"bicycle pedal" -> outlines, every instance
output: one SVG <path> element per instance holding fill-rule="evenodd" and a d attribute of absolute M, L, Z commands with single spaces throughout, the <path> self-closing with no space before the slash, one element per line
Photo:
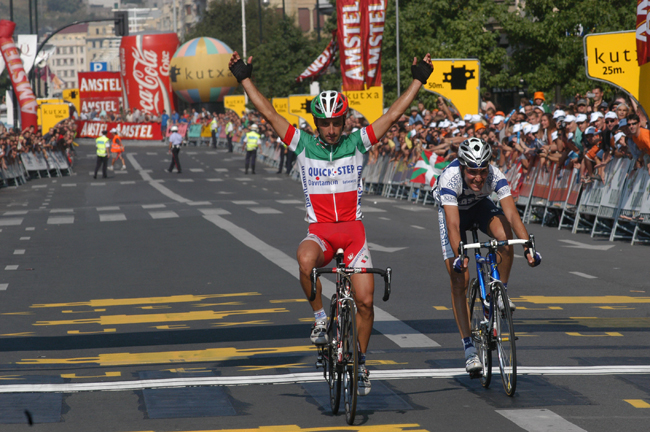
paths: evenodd
<path fill-rule="evenodd" d="M 483 376 L 482 371 L 477 371 L 473 372 L 470 372 L 469 375 L 471 379 L 475 379 L 480 378 Z"/>
<path fill-rule="evenodd" d="M 318 360 L 315 362 L 315 366 L 317 370 L 318 369 L 322 367 L 324 367 L 324 362 L 322 360 Z"/>

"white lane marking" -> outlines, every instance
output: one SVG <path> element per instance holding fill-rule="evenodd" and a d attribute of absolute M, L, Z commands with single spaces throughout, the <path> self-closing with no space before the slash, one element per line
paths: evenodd
<path fill-rule="evenodd" d="M 207 181 L 212 182 L 219 182 L 224 180 L 220 178 L 210 178 L 208 179 L 207 180 Z"/>
<path fill-rule="evenodd" d="M 120 184 L 125 185 L 131 184 L 135 184 L 137 182 L 133 181 L 121 181 Z"/>
<path fill-rule="evenodd" d="M 412 225 L 410 226 L 416 229 L 424 230 L 426 228 L 422 227 L 416 225 Z"/>
<path fill-rule="evenodd" d="M 65 187 L 75 187 L 78 185 L 75 183 L 64 183 L 60 186 Z"/>
<path fill-rule="evenodd" d="M 379 217 L 379 219 L 389 221 L 392 219 L 385 217 Z"/>
<path fill-rule="evenodd" d="M 198 202 L 188 202 L 187 204 L 191 206 L 205 206 L 210 205 L 212 204 L 208 201 L 202 201 Z"/>
<path fill-rule="evenodd" d="M 226 168 L 215 168 L 214 171 L 217 172 L 228 172 L 228 169 Z"/>
<path fill-rule="evenodd" d="M 20 240 L 29 240 L 32 238 L 30 237 L 20 237 Z"/>
<path fill-rule="evenodd" d="M 48 218 L 47 223 L 48 224 L 70 224 L 74 223 L 74 216 L 52 216 Z"/>
<path fill-rule="evenodd" d="M 146 155 L 156 155 L 159 153 L 153 152 L 146 152 Z"/>
<path fill-rule="evenodd" d="M 496 412 L 514 423 L 521 428 L 529 432 L 546 432 L 550 431 L 573 432 L 587 432 L 587 431 L 570 422 L 553 412 L 547 409 L 517 409 L 513 410 L 496 410 Z"/>
<path fill-rule="evenodd" d="M 116 170 L 114 173 L 117 175 L 124 174 L 128 174 L 128 171 L 124 170 Z"/>
<path fill-rule="evenodd" d="M 8 284 L 6 283 L 2 284 L 0 284 L 0 291 L 6 291 L 8 287 Z"/>
<path fill-rule="evenodd" d="M 294 199 L 286 199 L 288 200 L 282 199 L 284 200 L 277 200 L 275 201 L 281 204 L 302 204 L 305 202 L 300 200 Z"/>
<path fill-rule="evenodd" d="M 157 182 L 153 181 L 151 176 L 148 174 L 153 170 L 143 170 L 142 168 L 132 154 L 127 154 L 127 157 L 136 171 L 138 171 L 141 176 L 143 180 L 148 181 L 151 186 L 158 190 L 158 191 L 172 200 L 184 203 L 190 202 L 190 201 L 173 192 L 167 188 Z"/>
<path fill-rule="evenodd" d="M 367 243 L 369 248 L 374 251 L 382 252 L 391 253 L 401 250 L 406 249 L 406 247 L 386 247 L 373 243 Z"/>
<path fill-rule="evenodd" d="M 193 179 L 183 178 L 184 179 L 179 179 L 176 181 L 184 183 L 194 182 L 194 180 Z"/>
<path fill-rule="evenodd" d="M 515 258 L 524 258 L 524 257 L 523 255 L 513 254 Z"/>
<path fill-rule="evenodd" d="M 276 209 L 267 207 L 249 207 L 248 209 L 258 214 L 282 214 L 282 212 Z"/>
<path fill-rule="evenodd" d="M 242 205 L 255 205 L 259 204 L 255 201 L 247 200 L 236 200 L 232 201 L 233 204 Z"/>
<path fill-rule="evenodd" d="M 252 177 L 241 177 L 237 178 L 233 178 L 233 180 L 245 182 L 250 181 L 254 180 L 253 179 Z"/>
<path fill-rule="evenodd" d="M 267 181 L 277 181 L 281 180 L 281 178 L 275 177 L 265 177 L 264 180 Z"/>
<path fill-rule="evenodd" d="M 195 172 L 200 173 L 198 172 L 203 172 L 205 171 L 201 168 L 190 168 L 189 171 L 191 172 Z"/>
<path fill-rule="evenodd" d="M 189 152 L 191 151 L 187 151 L 186 153 L 185 151 L 185 154 L 190 155 L 196 155 L 199 153 L 195 151 Z"/>
<path fill-rule="evenodd" d="M 12 226 L 21 225 L 23 221 L 23 218 L 9 218 L 5 219 L 3 218 L 1 219 L 0 220 L 0 226 Z"/>
<path fill-rule="evenodd" d="M 166 208 L 166 205 L 164 204 L 151 204 L 147 205 L 142 205 L 142 208 L 145 209 L 151 209 Z"/>
<path fill-rule="evenodd" d="M 362 213 L 373 213 L 386 212 L 386 210 L 380 208 L 374 207 L 362 206 L 361 209 Z"/>
<path fill-rule="evenodd" d="M 18 250 L 14 250 L 14 255 L 24 255 L 26 250 L 22 249 L 16 249 Z"/>
<path fill-rule="evenodd" d="M 8 211 L 2 214 L 5 216 L 12 216 L 25 215 L 29 212 L 28 211 L 22 210 L 18 211 Z"/>
<path fill-rule="evenodd" d="M 227 215 L 231 214 L 230 212 L 224 209 L 216 208 L 212 208 L 214 209 L 199 209 L 199 211 L 205 215 Z"/>
<path fill-rule="evenodd" d="M 25 228 L 25 231 L 34 231 L 35 229 L 35 227 L 29 227 Z"/>
<path fill-rule="evenodd" d="M 91 391 L 124 391 L 161 388 L 176 388 L 192 386 L 232 386 L 282 384 L 295 384 L 315 382 L 323 382 L 323 372 L 306 372 L 271 375 L 233 376 L 177 378 L 142 380 L 99 382 L 48 384 L 10 384 L 0 386 L 0 393 L 65 393 Z M 423 378 L 446 379 L 468 375 L 464 368 L 449 368 L 447 369 L 409 369 L 387 370 L 372 370 L 372 377 L 376 380 L 423 379 Z M 646 374 L 650 373 L 650 366 L 610 366 L 606 367 L 590 367 L 597 369 L 592 372 L 583 367 L 556 367 L 564 371 L 559 375 L 573 376 L 576 370 L 586 369 L 582 375 L 609 375 Z M 539 375 L 543 367 L 518 367 L 518 375 Z M 540 430 L 549 431 L 565 431 L 568 429 L 556 428 Z M 611 368 L 606 372 L 600 372 L 604 368 Z"/>
<path fill-rule="evenodd" d="M 106 207 L 98 207 L 97 210 L 98 212 L 107 211 L 119 211 L 121 207 L 117 206 L 108 206 Z"/>
<path fill-rule="evenodd" d="M 254 250 L 296 278 L 299 277 L 297 261 L 278 249 L 273 247 L 256 237 L 246 230 L 217 215 L 207 215 L 203 217 L 230 234 L 245 245 Z M 381 309 L 375 305 L 375 317 L 374 328 L 379 331 L 399 346 L 404 348 L 419 347 L 439 347 L 439 344 Z M 321 278 L 323 290 L 322 294 L 329 298 L 335 293 L 335 284 L 327 279 Z"/>
<path fill-rule="evenodd" d="M 17 270 L 19 266 L 17 265 L 7 265 L 5 268 L 5 270 L 12 271 Z"/>
<path fill-rule="evenodd" d="M 101 182 L 103 183 L 91 183 L 90 186 L 104 186 L 107 184 L 105 183 Z"/>
<path fill-rule="evenodd" d="M 126 217 L 124 214 L 120 213 L 110 213 L 108 214 L 100 214 L 99 216 L 100 222 L 126 221 Z"/>
<path fill-rule="evenodd" d="M 579 276 L 588 279 L 595 279 L 598 277 L 590 275 L 580 272 L 568 272 L 577 276 Z"/>
<path fill-rule="evenodd" d="M 47 185 L 33 185 L 32 188 L 35 189 L 47 188 Z"/>
<path fill-rule="evenodd" d="M 154 219 L 155 219 L 179 218 L 179 215 L 173 211 L 161 211 L 157 212 L 149 212 L 150 216 Z"/>
<path fill-rule="evenodd" d="M 409 211 L 417 212 L 426 211 L 431 211 L 431 209 L 423 206 L 407 205 L 396 205 L 394 207 Z"/>
<path fill-rule="evenodd" d="M 566 243 L 569 245 L 563 247 L 583 249 L 593 250 L 597 250 L 606 251 L 616 246 L 614 245 L 594 245 L 583 243 L 577 241 L 571 240 L 567 240 L 561 239 L 560 242 Z"/>

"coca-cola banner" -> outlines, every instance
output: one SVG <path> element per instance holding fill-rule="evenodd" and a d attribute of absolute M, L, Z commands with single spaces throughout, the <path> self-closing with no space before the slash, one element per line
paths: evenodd
<path fill-rule="evenodd" d="M 129 36 L 122 37 L 120 48 L 121 78 L 124 97 L 124 104 L 126 109 L 138 109 L 145 112 L 160 115 L 164 109 L 168 114 L 174 109 L 171 85 L 169 74 L 171 58 L 179 46 L 179 41 L 176 33 Z"/>
<path fill-rule="evenodd" d="M 332 39 L 323 52 L 296 80 L 296 82 L 301 82 L 306 79 L 315 79 L 326 71 L 329 66 L 333 63 L 337 49 L 336 36 L 336 31 L 334 31 L 332 35 Z"/>
<path fill-rule="evenodd" d="M 89 121 L 81 121 L 77 120 L 77 137 L 82 138 L 96 138 L 100 136 L 104 130 L 110 131 L 114 128 L 118 130 L 118 133 L 122 139 L 129 140 L 163 140 L 160 123 L 123 123 L 111 122 Z"/>
<path fill-rule="evenodd" d="M 37 113 L 38 105 L 31 86 L 25 73 L 18 49 L 17 49 L 12 36 L 16 25 L 14 22 L 6 20 L 0 20 L 0 50 L 4 59 L 10 78 L 20 106 L 21 120 L 21 125 L 22 129 L 26 129 L 32 126 L 37 127 L 38 123 L 38 118 Z"/>
<path fill-rule="evenodd" d="M 88 99 L 93 99 L 97 100 L 105 98 L 122 98 L 122 89 L 119 72 L 78 72 L 79 95 L 81 100 Z"/>
<path fill-rule="evenodd" d="M 358 90 L 381 85 L 381 48 L 384 30 L 385 12 L 385 0 L 337 0 L 337 6 L 338 34 L 341 71 L 343 83 L 343 90 L 347 91 Z"/>
<path fill-rule="evenodd" d="M 80 103 L 81 108 L 81 112 L 86 113 L 90 113 L 94 111 L 100 114 L 103 110 L 107 113 L 114 112 L 119 112 L 120 106 L 121 96 L 119 97 L 109 97 L 101 99 L 81 99 Z"/>

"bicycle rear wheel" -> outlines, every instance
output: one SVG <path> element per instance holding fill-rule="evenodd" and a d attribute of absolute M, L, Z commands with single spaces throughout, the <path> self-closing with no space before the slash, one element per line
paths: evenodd
<path fill-rule="evenodd" d="M 341 317 L 341 336 L 343 355 L 343 388 L 346 416 L 346 420 L 348 424 L 352 425 L 356 414 L 357 394 L 358 388 L 358 357 L 356 315 L 354 302 L 350 299 L 345 301 L 342 306 Z"/>
<path fill-rule="evenodd" d="M 501 282 L 495 282 L 492 293 L 494 297 L 496 341 L 499 364 L 503 385 L 508 396 L 513 396 L 516 390 L 517 366 L 515 341 L 516 339 L 512 319 L 512 315 L 506 290 Z"/>
<path fill-rule="evenodd" d="M 485 327 L 482 328 L 481 323 L 484 319 L 483 305 L 480 294 L 480 285 L 478 279 L 475 278 L 470 281 L 469 287 L 467 292 L 472 338 L 483 366 L 482 374 L 480 381 L 483 387 L 488 388 L 491 382 L 492 374 L 492 354 L 487 341 L 488 336 L 485 331 Z"/>
<path fill-rule="evenodd" d="M 337 299 L 335 294 L 331 299 L 330 314 L 330 321 L 328 329 L 327 361 L 328 381 L 331 408 L 333 414 L 338 415 L 341 395 L 341 385 L 342 377 L 340 372 L 340 368 L 337 363 L 337 357 L 336 353 L 338 326 L 337 311 Z"/>

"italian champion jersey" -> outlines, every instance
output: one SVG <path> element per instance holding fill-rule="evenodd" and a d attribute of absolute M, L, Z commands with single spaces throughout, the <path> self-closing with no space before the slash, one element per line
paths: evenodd
<path fill-rule="evenodd" d="M 470 208 L 478 202 L 489 197 L 494 191 L 497 195 L 499 200 L 511 195 L 511 190 L 509 185 L 502 172 L 496 167 L 490 164 L 488 175 L 480 192 L 475 192 L 468 187 L 463 178 L 460 168 L 460 162 L 455 158 L 443 171 L 437 180 L 434 192 L 434 197 L 441 206 L 448 205 L 456 206 L 461 210 L 465 210 Z"/>
<path fill-rule="evenodd" d="M 371 126 L 358 130 L 347 136 L 343 136 L 337 145 L 325 145 L 317 137 L 310 135 L 290 126 L 283 141 L 296 155 L 304 194 L 307 214 L 306 219 L 309 223 L 322 222 L 339 222 L 359 220 L 362 218 L 360 203 L 363 189 L 361 181 L 361 175 L 363 167 L 363 156 L 377 141 Z"/>

